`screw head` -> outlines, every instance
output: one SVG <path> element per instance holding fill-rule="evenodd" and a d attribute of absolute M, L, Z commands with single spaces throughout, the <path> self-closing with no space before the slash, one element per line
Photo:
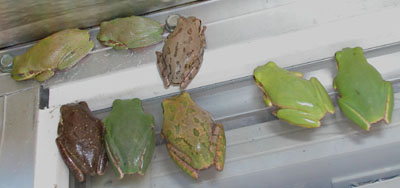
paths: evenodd
<path fill-rule="evenodd" d="M 168 32 L 173 32 L 173 31 L 177 25 L 179 17 L 181 16 L 177 14 L 172 14 L 171 16 L 170 14 L 166 20 L 166 22 L 165 27 Z"/>
<path fill-rule="evenodd" d="M 5 54 L 1 57 L 0 62 L 0 70 L 3 72 L 7 73 L 11 72 L 13 63 L 13 58 L 12 56 L 8 54 Z"/>

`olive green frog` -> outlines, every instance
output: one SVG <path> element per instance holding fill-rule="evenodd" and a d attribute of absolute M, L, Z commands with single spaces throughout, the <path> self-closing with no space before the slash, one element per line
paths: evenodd
<path fill-rule="evenodd" d="M 88 31 L 76 29 L 68 29 L 53 34 L 41 40 L 23 54 L 14 58 L 13 66 L 11 74 L 12 78 L 18 81 L 34 78 L 38 81 L 42 82 L 52 77 L 55 73 L 55 69 L 60 70 L 64 70 L 73 66 L 90 52 L 94 45 L 92 41 L 90 41 Z"/>
<path fill-rule="evenodd" d="M 177 25 L 173 32 L 166 38 L 162 52 L 156 52 L 157 58 L 157 65 L 165 87 L 168 88 L 172 84 L 179 85 L 182 90 L 187 87 L 187 86 L 195 76 L 199 70 L 203 60 L 203 55 L 206 44 L 205 35 L 206 26 L 201 27 L 201 20 L 191 16 L 187 18 L 179 16 Z"/>
<path fill-rule="evenodd" d="M 369 64 L 364 56 L 362 48 L 358 47 L 354 48 L 344 48 L 343 50 L 336 52 L 335 57 L 337 62 L 338 72 L 333 84 L 335 89 L 339 91 L 338 104 L 342 112 L 351 120 L 365 130 L 369 130 L 371 124 L 383 120 L 389 124 L 391 120 L 392 113 L 394 102 L 394 98 L 393 89 L 391 83 L 383 80 L 382 76 L 380 74 L 373 66 Z"/>
<path fill-rule="evenodd" d="M 121 99 L 114 100 L 110 114 L 103 121 L 106 127 L 105 143 L 107 154 L 111 164 L 112 165 L 117 176 L 121 179 L 123 178 L 125 174 L 133 174 L 137 173 L 143 175 L 151 162 L 152 156 L 155 146 L 155 134 L 153 129 L 154 123 L 154 119 L 152 115 L 144 113 L 140 99 L 135 98 L 130 100 L 119 100 Z"/>
<path fill-rule="evenodd" d="M 97 34 L 97 39 L 107 46 L 110 46 L 118 50 L 123 49 L 134 48 L 138 48 L 147 46 L 158 43 L 162 41 L 162 37 L 163 29 L 160 23 L 152 19 L 144 17 L 138 16 L 130 16 L 132 17 L 118 18 L 110 21 L 102 22 L 100 26 L 100 31 L 98 35 Z"/>
<path fill-rule="evenodd" d="M 267 64 L 257 67 L 254 71 L 254 77 L 257 85 L 264 93 L 264 101 L 267 106 L 277 106 L 278 108 L 274 113 L 278 118 L 298 126 L 309 128 L 319 127 L 321 124 L 320 120 L 324 117 L 327 112 L 334 114 L 334 107 L 325 89 L 317 79 L 313 77 L 309 80 L 303 79 L 302 73 L 288 71 L 279 67 L 273 62 L 268 62 Z"/>
<path fill-rule="evenodd" d="M 198 178 L 198 171 L 209 167 L 215 164 L 217 170 L 222 171 L 224 166 L 226 143 L 224 129 L 222 125 L 214 122 L 209 112 L 196 105 L 188 93 L 184 92 L 179 95 L 169 98 L 163 100 L 162 105 L 164 113 L 161 135 L 167 142 L 166 144 L 168 152 L 173 160 L 181 169 L 192 177 L 196 179 Z"/>

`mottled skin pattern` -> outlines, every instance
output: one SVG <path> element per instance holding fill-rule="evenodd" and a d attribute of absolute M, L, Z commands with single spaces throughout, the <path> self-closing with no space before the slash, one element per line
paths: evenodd
<path fill-rule="evenodd" d="M 226 144 L 224 130 L 222 125 L 214 122 L 210 114 L 206 111 L 195 104 L 188 93 L 184 92 L 178 96 L 172 97 L 163 101 L 162 104 L 164 111 L 164 118 L 161 136 L 167 140 L 167 149 L 172 158 L 177 164 L 180 167 L 191 176 L 196 179 L 198 178 L 198 170 L 207 168 L 214 164 L 219 171 L 223 170 L 225 155 L 225 150 Z"/>
<path fill-rule="evenodd" d="M 338 101 L 339 106 L 344 114 L 355 123 L 365 130 L 369 130 L 371 124 L 382 120 L 389 124 L 391 120 L 392 111 L 394 103 L 394 96 L 391 83 L 383 80 L 379 72 L 371 65 L 367 61 L 364 56 L 363 51 L 359 46 L 355 48 L 346 48 L 341 51 L 339 51 L 335 54 L 337 63 L 338 73 L 334 80 L 334 88 L 338 90 L 340 95 Z"/>
<path fill-rule="evenodd" d="M 123 178 L 125 174 L 133 174 L 137 173 L 143 175 L 150 164 L 155 146 L 155 134 L 153 129 L 154 123 L 154 119 L 152 115 L 144 113 L 140 99 L 135 98 L 130 100 L 120 100 L 118 99 L 113 102 L 112 109 L 108 117 L 103 120 L 106 126 L 106 133 L 105 138 L 107 154 L 117 176 L 121 179 Z"/>
<path fill-rule="evenodd" d="M 201 20 L 194 17 L 180 17 L 176 28 L 166 39 L 162 52 L 156 52 L 157 58 L 157 65 L 165 86 L 167 89 L 171 84 L 180 85 L 181 90 L 185 88 L 195 76 L 199 70 L 203 60 L 204 47 L 206 46 L 206 42 L 204 34 L 206 28 L 205 26 L 201 27 Z"/>
<path fill-rule="evenodd" d="M 90 175 L 92 176 L 96 174 L 103 175 L 107 161 L 104 146 L 103 136 L 105 132 L 103 123 L 92 114 L 86 102 L 81 102 L 77 104 L 69 104 L 61 106 L 61 119 L 58 128 L 58 138 L 55 140 L 63 160 L 79 182 L 85 181 L 85 175 Z"/>
<path fill-rule="evenodd" d="M 110 21 L 102 22 L 100 26 L 100 30 L 98 36 L 97 34 L 97 39 L 107 46 L 110 46 L 118 50 L 123 49 L 144 47 L 161 42 L 162 38 L 163 29 L 160 23 L 156 21 L 149 18 L 137 16 L 133 16 L 129 17 L 123 18 L 118 18 Z"/>
<path fill-rule="evenodd" d="M 64 70 L 73 66 L 90 52 L 94 45 L 92 41 L 90 41 L 88 31 L 76 29 L 67 29 L 51 35 L 41 40 L 22 55 L 15 57 L 11 75 L 13 79 L 19 81 L 34 78 L 38 81 L 44 81 L 50 78 L 55 74 L 55 70 Z"/>
<path fill-rule="evenodd" d="M 290 72 L 277 66 L 274 62 L 270 62 L 262 66 L 257 67 L 254 71 L 254 77 L 258 87 L 264 92 L 264 100 L 267 106 L 277 106 L 278 108 L 274 113 L 279 119 L 284 120 L 292 124 L 303 127 L 310 128 L 319 127 L 321 124 L 320 120 L 324 117 L 327 112 L 334 114 L 334 107 L 325 89 L 317 79 L 313 77 L 309 80 L 302 79 L 303 75 L 297 72 Z"/>

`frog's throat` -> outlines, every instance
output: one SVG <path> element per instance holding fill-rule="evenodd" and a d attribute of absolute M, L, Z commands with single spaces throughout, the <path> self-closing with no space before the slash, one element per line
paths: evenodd
<path fill-rule="evenodd" d="M 108 154 L 109 152 L 110 156 L 109 158 L 113 164 L 114 169 L 117 169 L 119 174 L 119 179 L 122 179 L 124 177 L 124 173 L 122 171 L 120 167 L 115 159 L 114 155 L 111 151 L 107 142 L 105 142 L 105 144 L 107 152 Z"/>

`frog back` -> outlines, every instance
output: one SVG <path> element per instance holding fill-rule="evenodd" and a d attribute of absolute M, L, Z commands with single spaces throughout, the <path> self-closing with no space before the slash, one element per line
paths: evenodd
<path fill-rule="evenodd" d="M 142 171 L 141 167 L 150 162 L 151 158 L 147 159 L 142 156 L 147 156 L 144 152 L 150 152 L 151 157 L 155 144 L 155 135 L 153 130 L 154 120 L 152 116 L 143 112 L 140 99 L 124 100 L 120 100 L 118 99 L 113 102 L 113 107 L 111 113 L 104 121 L 106 128 L 106 134 L 105 138 L 113 155 L 117 158 L 118 164 L 122 171 L 126 174 L 134 173 Z"/>
<path fill-rule="evenodd" d="M 280 108 L 293 109 L 300 109 L 306 112 L 313 112 L 314 114 L 320 112 L 322 115 L 324 112 L 323 108 L 320 103 L 317 91 L 310 81 L 300 78 L 293 73 L 279 67 L 273 62 L 270 62 L 265 65 L 257 67 L 254 72 L 254 75 L 257 81 L 261 83 L 269 99 L 271 99 L 272 103 Z"/>
<path fill-rule="evenodd" d="M 184 18 L 183 16 L 178 19 L 178 24 L 174 31 L 167 37 L 165 44 L 163 48 L 163 58 L 167 67 L 168 65 L 170 70 L 169 79 L 174 83 L 178 84 L 182 82 L 186 75 L 188 75 L 190 71 L 193 67 L 195 62 L 199 61 L 198 58 L 202 59 L 204 45 L 201 28 L 201 21 L 193 17 Z"/>
<path fill-rule="evenodd" d="M 187 93 L 184 93 L 179 96 L 164 100 L 162 104 L 164 111 L 164 118 L 163 122 L 162 133 L 166 140 L 182 152 L 189 156 L 190 160 L 186 161 L 189 165 L 196 169 L 203 169 L 213 164 L 215 156 L 215 148 L 211 145 L 210 141 L 214 124 L 211 115 L 206 111 L 195 104 Z"/>
<path fill-rule="evenodd" d="M 364 56 L 361 48 L 357 47 L 358 48 L 346 48 L 336 53 L 336 57 L 338 68 L 338 73 L 335 79 L 335 84 L 342 98 L 348 101 L 352 106 L 354 108 L 370 122 L 374 122 L 384 116 L 386 107 L 387 93 L 384 92 L 384 82 L 385 82 L 379 72 L 371 65 L 367 61 Z"/>
<path fill-rule="evenodd" d="M 58 64 L 75 53 L 74 51 L 79 49 L 79 48 L 88 44 L 93 45 L 89 40 L 89 36 L 88 31 L 76 29 L 68 29 L 56 33 L 49 36 L 41 40 L 35 45 L 29 49 L 26 53 L 16 57 L 14 63 L 18 66 L 27 68 L 32 71 L 42 71 L 56 68 Z"/>

